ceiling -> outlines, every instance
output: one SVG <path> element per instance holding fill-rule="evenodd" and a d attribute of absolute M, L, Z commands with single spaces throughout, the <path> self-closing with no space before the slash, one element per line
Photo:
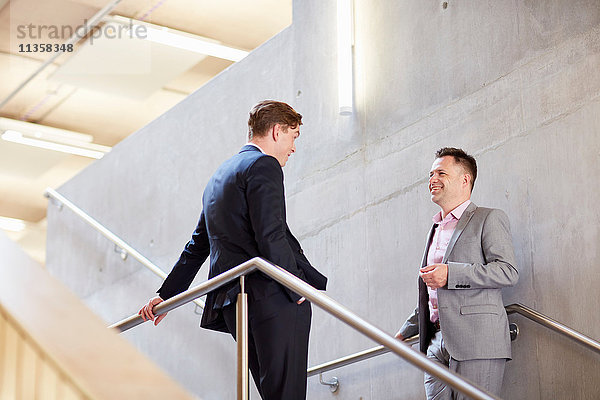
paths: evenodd
<path fill-rule="evenodd" d="M 166 111 L 234 62 L 226 59 L 174 51 L 164 47 L 157 53 L 154 48 L 147 54 L 149 67 L 131 71 L 132 61 L 117 63 L 122 69 L 115 70 L 115 66 L 87 64 L 88 72 L 78 74 L 78 79 L 61 79 L 69 68 L 81 61 L 88 50 L 102 48 L 89 37 L 75 43 L 73 52 L 62 53 L 15 94 L 16 90 L 56 53 L 26 52 L 25 45 L 37 43 L 64 44 L 77 27 L 90 20 L 104 7 L 116 0 L 0 0 L 0 113 L 1 117 L 92 135 L 94 144 L 113 146 Z M 109 15 L 130 18 L 200 36 L 234 48 L 251 51 L 292 23 L 292 0 L 121 0 Z M 0 139 L 0 217 L 9 217 L 25 221 L 25 230 L 8 234 L 35 258 L 43 262 L 45 251 L 45 220 L 47 201 L 42 195 L 46 187 L 58 187 L 95 160 L 90 158 L 41 149 Z M 111 42 L 106 38 L 102 59 L 110 58 Z M 162 80 L 157 86 L 154 74 L 157 69 Z M 134 80 L 138 86 L 127 87 L 127 82 Z"/>

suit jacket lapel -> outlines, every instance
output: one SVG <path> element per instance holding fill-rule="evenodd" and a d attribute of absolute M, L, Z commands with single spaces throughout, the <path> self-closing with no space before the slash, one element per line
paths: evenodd
<path fill-rule="evenodd" d="M 471 203 L 466 209 L 463 214 L 459 220 L 451 238 L 443 258 L 442 263 L 447 263 L 447 260 L 456 242 L 462 233 L 464 229 L 472 217 L 477 207 L 474 203 Z"/>
<path fill-rule="evenodd" d="M 435 230 L 438 225 L 439 224 L 434 223 L 428 234 L 428 238 L 422 260 L 421 266 L 423 267 L 427 265 L 427 261 L 429 249 L 434 235 L 435 234 Z"/>

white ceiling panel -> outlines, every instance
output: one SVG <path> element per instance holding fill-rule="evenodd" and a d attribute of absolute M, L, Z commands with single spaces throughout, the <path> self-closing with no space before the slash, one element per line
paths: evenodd
<path fill-rule="evenodd" d="M 197 53 L 161 44 L 153 43 L 136 37 L 136 35 L 123 30 L 121 24 L 111 22 L 101 27 L 97 38 L 92 37 L 72 56 L 49 77 L 50 80 L 79 87 L 134 99 L 143 100 L 157 91 L 169 82 L 201 61 L 205 56 Z"/>
<path fill-rule="evenodd" d="M 63 153 L 47 150 L 38 149 L 24 145 L 10 142 L 0 139 L 0 176 L 11 176 L 17 179 L 28 180 L 33 180 L 46 172 L 58 164 L 68 156 Z"/>

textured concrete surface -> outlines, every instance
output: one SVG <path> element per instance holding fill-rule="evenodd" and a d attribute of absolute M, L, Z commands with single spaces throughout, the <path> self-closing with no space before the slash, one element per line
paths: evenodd
<path fill-rule="evenodd" d="M 505 292 L 505 303 L 522 302 L 594 338 L 600 338 L 600 300 L 594 294 L 600 284 L 599 263 L 600 219 L 597 202 L 600 195 L 596 174 L 600 157 L 600 2 L 589 0 L 484 2 L 449 1 L 445 10 L 439 2 L 403 2 L 355 0 L 355 113 L 349 117 L 337 114 L 336 2 L 294 1 L 294 24 L 146 127 L 115 147 L 113 151 L 58 190 L 158 264 L 169 270 L 195 226 L 204 185 L 217 166 L 245 142 L 247 112 L 254 103 L 268 97 L 288 102 L 305 116 L 298 148 L 285 169 L 289 225 L 302 242 L 309 259 L 331 278 L 328 294 L 382 329 L 394 334 L 416 303 L 416 271 L 435 207 L 429 200 L 426 183 L 434 152 L 442 146 L 460 146 L 476 156 L 480 168 L 473 199 L 478 205 L 502 208 L 509 216 L 521 274 L 519 284 Z M 158 279 L 130 258 L 122 262 L 112 245 L 67 211 L 49 206 L 48 267 L 109 323 L 135 312 L 159 285 Z M 519 316 L 512 316 L 523 332 L 513 345 L 514 359 L 508 364 L 502 397 L 512 399 L 596 399 L 600 390 L 600 358 Z M 191 306 L 170 315 L 158 329 L 144 326 L 126 336 L 189 389 L 209 400 L 234 397 L 234 346 L 230 337 L 197 329 L 198 317 Z M 340 377 L 341 390 L 334 395 L 315 378 L 309 378 L 309 399 L 422 399 L 422 373 L 395 356 L 387 355 L 324 375 Z M 314 310 L 309 364 L 315 364 L 372 346 L 371 342 L 319 310 Z M 223 361 L 208 369 L 203 360 Z M 205 279 L 207 271 L 203 269 L 196 281 Z"/>

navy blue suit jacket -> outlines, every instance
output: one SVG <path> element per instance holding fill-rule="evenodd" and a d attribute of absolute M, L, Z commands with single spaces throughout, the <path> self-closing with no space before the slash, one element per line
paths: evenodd
<path fill-rule="evenodd" d="M 304 255 L 300 245 L 287 226 L 282 168 L 276 158 L 265 154 L 253 145 L 245 145 L 239 153 L 223 163 L 209 180 L 203 195 L 203 210 L 196 228 L 180 257 L 158 292 L 165 300 L 189 288 L 203 262 L 210 255 L 209 279 L 214 277 L 254 257 L 262 257 L 283 268 L 320 290 L 325 290 L 327 279 L 313 267 Z M 208 294 L 201 322 L 201 327 L 227 332 L 221 312 L 223 307 L 235 302 L 240 289 L 237 280 Z M 272 290 L 285 290 L 291 302 L 299 300 L 300 296 L 281 286 L 260 272 L 256 272 L 247 277 L 247 290 L 252 301 L 268 295 Z"/>

